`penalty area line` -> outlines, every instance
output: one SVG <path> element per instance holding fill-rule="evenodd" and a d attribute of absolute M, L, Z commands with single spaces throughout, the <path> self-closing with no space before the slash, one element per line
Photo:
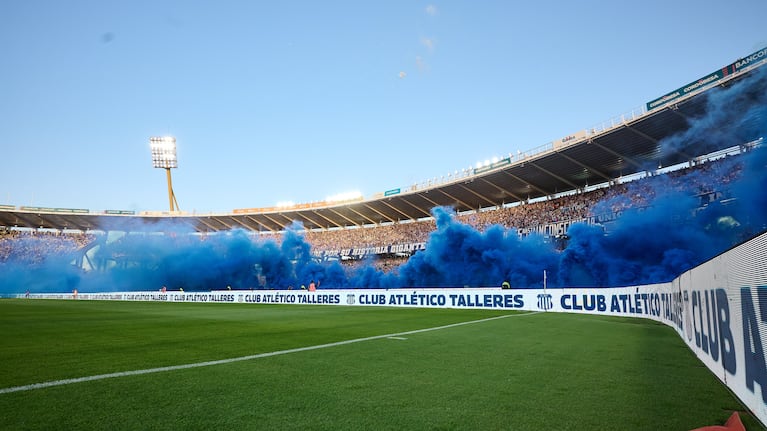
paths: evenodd
<path fill-rule="evenodd" d="M 119 372 L 74 378 L 58 380 L 5 388 L 0 388 L 0 394 L 28 391 L 52 387 L 107 379 L 173 371 L 226 364 L 294 353 L 309 351 L 380 339 L 402 337 L 402 336 L 446 329 L 467 325 L 481 323 L 514 316 L 523 316 L 537 313 L 538 312 L 518 314 L 509 314 L 488 318 L 451 324 L 435 327 L 402 332 L 354 339 L 324 344 L 257 354 L 225 359 L 178 365 Z"/>

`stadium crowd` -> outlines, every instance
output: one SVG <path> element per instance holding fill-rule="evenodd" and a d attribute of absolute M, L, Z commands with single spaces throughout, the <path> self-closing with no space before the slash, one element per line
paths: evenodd
<path fill-rule="evenodd" d="M 723 197 L 722 190 L 741 173 L 742 167 L 739 163 L 724 163 L 725 158 L 662 174 L 649 175 L 626 183 L 617 182 L 609 186 L 531 202 L 524 202 L 492 209 L 456 215 L 458 220 L 482 231 L 493 225 L 498 225 L 523 231 L 544 225 L 562 222 L 572 222 L 602 215 L 609 215 L 633 208 L 647 206 L 657 194 L 656 190 L 685 192 L 700 197 L 702 205 Z M 381 226 L 306 232 L 306 238 L 315 250 L 334 250 L 352 248 L 389 246 L 398 244 L 426 242 L 430 233 L 436 229 L 434 219 Z"/>
<path fill-rule="evenodd" d="M 5 262 L 12 260 L 27 263 L 38 263 L 44 260 L 49 255 L 63 255 L 74 252 L 92 242 L 94 238 L 93 234 L 74 232 L 65 233 L 56 231 L 24 230 L 0 228 L 0 262 Z"/>
<path fill-rule="evenodd" d="M 702 205 L 724 197 L 726 186 L 741 173 L 742 166 L 738 163 L 725 163 L 728 157 L 661 174 L 655 174 L 624 183 L 617 181 L 605 187 L 558 196 L 457 215 L 458 220 L 482 231 L 493 225 L 499 225 L 525 232 L 544 225 L 562 222 L 571 222 L 648 205 L 659 189 L 684 191 L 700 197 Z M 430 233 L 437 229 L 434 219 L 427 219 L 376 226 L 357 227 L 331 230 L 303 232 L 305 239 L 312 247 L 313 253 L 426 242 Z M 70 233 L 30 230 L 22 230 L 0 227 L 0 263 L 13 257 L 29 262 L 37 262 L 49 253 L 66 253 L 83 247 L 96 238 L 92 233 Z M 390 256 L 377 264 L 383 270 L 397 267 L 406 256 Z M 282 234 L 255 234 L 259 241 L 267 239 L 281 240 Z"/>

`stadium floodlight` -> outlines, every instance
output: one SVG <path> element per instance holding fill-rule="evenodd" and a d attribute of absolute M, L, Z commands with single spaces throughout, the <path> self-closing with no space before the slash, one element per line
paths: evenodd
<path fill-rule="evenodd" d="M 176 147 L 176 139 L 173 137 L 166 136 L 164 137 L 150 137 L 150 144 L 153 166 L 155 168 L 161 168 L 166 170 L 170 212 L 178 210 L 178 204 L 172 187 L 171 168 L 177 168 L 178 166 Z"/>
<path fill-rule="evenodd" d="M 174 137 L 150 137 L 150 144 L 152 155 L 153 167 L 169 169 L 170 168 L 178 168 L 177 162 L 176 141 Z"/>

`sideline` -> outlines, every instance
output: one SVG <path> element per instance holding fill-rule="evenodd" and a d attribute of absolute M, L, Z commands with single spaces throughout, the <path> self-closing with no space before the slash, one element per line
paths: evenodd
<path fill-rule="evenodd" d="M 518 317 L 541 313 L 537 312 L 510 314 L 472 321 L 462 322 L 441 326 L 397 333 L 374 336 L 298 348 L 225 359 L 139 370 L 127 371 L 104 374 L 75 378 L 59 380 L 5 388 L 0 388 L 0 394 L 12 393 L 85 382 L 114 378 L 172 371 L 225 364 L 293 353 L 308 351 L 368 341 L 402 336 L 457 327 L 466 325 L 486 322 L 509 317 Z"/>

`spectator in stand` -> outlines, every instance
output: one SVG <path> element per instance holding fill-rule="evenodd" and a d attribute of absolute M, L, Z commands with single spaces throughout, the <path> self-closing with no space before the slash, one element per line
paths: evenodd
<path fill-rule="evenodd" d="M 95 236 L 91 234 L 79 233 L 64 233 L 52 231 L 20 230 L 12 229 L 0 230 L 0 263 L 12 260 L 25 263 L 39 263 L 50 256 L 72 254 L 94 240 Z"/>

